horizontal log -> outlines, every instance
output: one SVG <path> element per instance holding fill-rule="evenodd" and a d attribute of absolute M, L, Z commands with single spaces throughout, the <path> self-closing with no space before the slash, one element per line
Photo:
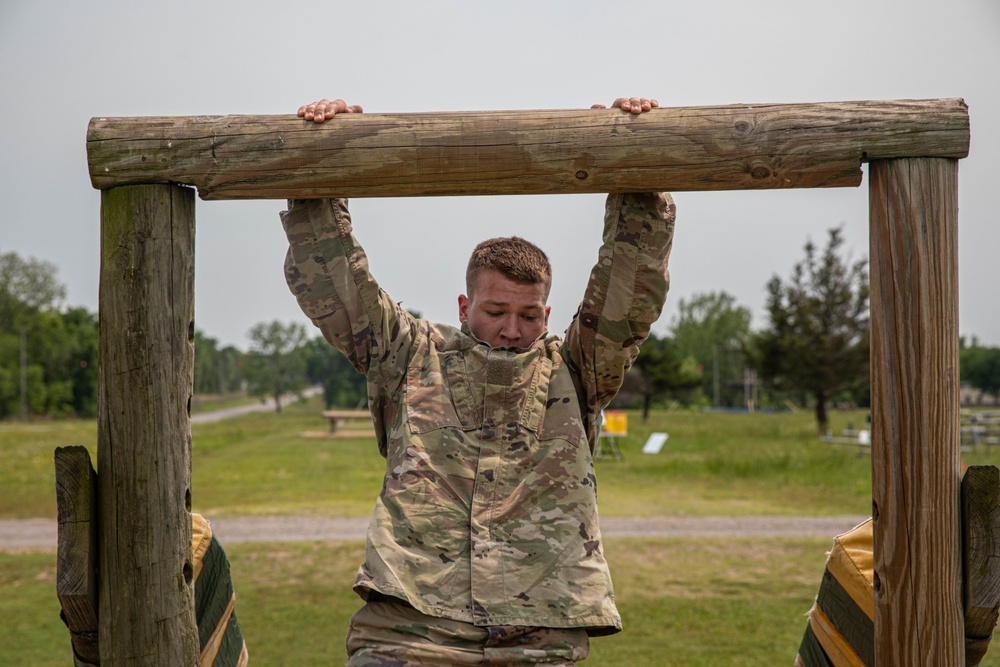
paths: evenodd
<path fill-rule="evenodd" d="M 656 109 L 638 116 L 615 110 L 506 111 L 344 115 L 319 125 L 291 115 L 95 118 L 89 124 L 87 143 L 91 182 L 96 189 L 151 183 L 175 183 L 195 186 L 203 199 L 241 199 L 574 193 L 670 190 L 681 191 L 856 186 L 861 182 L 861 164 L 864 160 L 915 157 L 966 157 L 969 145 L 968 109 L 961 99 L 719 106 Z"/>

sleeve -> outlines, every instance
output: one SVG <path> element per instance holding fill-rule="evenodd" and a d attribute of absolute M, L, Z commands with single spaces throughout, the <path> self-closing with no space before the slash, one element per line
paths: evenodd
<path fill-rule="evenodd" d="M 404 375 L 416 327 L 416 320 L 380 288 L 368 269 L 367 256 L 352 234 L 351 220 L 345 199 L 289 200 L 289 209 L 280 214 L 289 243 L 285 264 L 286 281 L 303 311 L 321 331 L 328 342 L 346 355 L 356 369 L 367 376 L 370 383 L 389 393 Z"/>
<path fill-rule="evenodd" d="M 578 380 L 582 409 L 587 414 L 588 431 L 593 436 L 600 413 L 620 389 L 624 376 L 638 354 L 640 344 L 648 337 L 651 326 L 660 316 L 669 286 L 668 261 L 672 245 L 676 209 L 672 198 L 668 193 L 609 194 L 606 205 L 603 239 L 597 262 L 592 271 L 582 303 L 566 334 L 563 355 Z"/>

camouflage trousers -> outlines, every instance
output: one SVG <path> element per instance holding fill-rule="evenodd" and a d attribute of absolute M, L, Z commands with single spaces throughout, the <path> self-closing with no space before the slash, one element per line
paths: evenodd
<path fill-rule="evenodd" d="M 572 666 L 586 658 L 589 652 L 589 639 L 584 629 L 542 628 L 523 626 L 501 626 L 479 627 L 467 623 L 426 615 L 404 602 L 376 594 L 352 617 L 347 639 L 348 667 L 470 667 L 533 664 L 561 666 Z"/>

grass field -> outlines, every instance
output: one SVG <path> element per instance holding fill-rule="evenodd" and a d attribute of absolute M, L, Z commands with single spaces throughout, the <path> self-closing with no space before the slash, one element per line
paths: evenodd
<path fill-rule="evenodd" d="M 677 411 L 653 413 L 648 425 L 630 414 L 630 434 L 620 445 L 626 459 L 597 461 L 602 512 L 608 516 L 743 514 L 864 514 L 870 505 L 870 464 L 867 455 L 857 456 L 854 447 L 824 443 L 818 438 L 810 414 L 707 414 Z M 331 516 L 367 516 L 380 486 L 384 463 L 369 439 L 310 439 L 298 437 L 301 432 L 325 429 L 318 400 L 286 407 L 282 414 L 260 413 L 223 422 L 193 425 L 193 495 L 195 508 L 207 515 L 321 514 Z M 92 421 L 0 424 L 0 446 L 8 461 L 0 470 L 0 518 L 52 517 L 55 513 L 52 451 L 59 445 L 86 445 L 96 459 L 96 424 Z M 639 452 L 650 431 L 666 431 L 671 435 L 661 454 L 652 457 Z M 834 415 L 836 429 L 864 420 L 861 412 Z"/>
<path fill-rule="evenodd" d="M 817 589 L 829 540 L 769 540 L 759 545 L 743 540 L 609 540 L 606 549 L 615 575 L 618 602 L 626 627 L 625 633 L 593 640 L 591 658 L 584 663 L 591 666 L 740 665 L 790 664 L 805 627 L 805 617 Z M 357 566 L 363 558 L 363 544 L 297 543 L 277 545 L 233 545 L 228 548 L 238 595 L 237 613 L 251 654 L 251 664 L 272 666 L 342 664 L 347 620 L 361 603 L 349 589 Z M 42 667 L 72 664 L 68 634 L 58 619 L 58 605 L 54 595 L 54 553 L 0 554 L 0 612 L 8 621 L 0 626 L 0 664 Z"/>
<path fill-rule="evenodd" d="M 587 667 L 715 667 L 791 665 L 805 628 L 807 612 L 816 593 L 831 540 L 803 539 L 769 539 L 756 542 L 744 539 L 608 539 L 605 547 L 615 579 L 617 600 L 626 627 L 623 633 L 593 640 Z M 341 665 L 344 658 L 343 640 L 350 616 L 361 603 L 349 589 L 357 566 L 363 558 L 364 544 L 293 543 L 281 544 L 230 545 L 227 549 L 238 594 L 237 612 L 254 666 Z M 54 596 L 55 556 L 50 552 L 0 554 L 0 612 L 6 620 L 0 627 L 0 664 L 57 667 L 72 664 L 68 634 L 58 619 L 58 604 Z M 1000 667 L 1000 651 L 993 649 L 981 666 Z"/>
<path fill-rule="evenodd" d="M 790 665 L 805 627 L 805 615 L 818 588 L 830 539 L 771 539 L 755 542 L 743 539 L 608 539 L 606 546 L 627 631 L 613 637 L 595 639 L 587 665 Z M 793 514 L 866 514 L 870 505 L 870 459 L 853 448 L 820 441 L 810 414 L 703 414 L 674 411 L 654 413 L 648 425 L 630 413 L 630 437 L 620 444 L 626 459 L 597 461 L 602 513 L 607 516 Z M 372 443 L 364 440 L 304 439 L 298 433 L 325 428 L 316 401 L 286 408 L 282 415 L 268 413 L 194 427 L 193 492 L 195 509 L 209 516 L 291 514 L 367 516 L 380 485 L 383 463 Z M 228 544 L 239 601 L 237 609 L 255 665 L 341 664 L 347 621 L 359 604 L 349 587 L 363 554 L 363 543 Z M 68 634 L 57 617 L 54 551 L 0 552 L 0 665 L 71 665 Z M 0 449 L 6 456 L 0 471 L 0 518 L 55 517 L 52 449 L 62 445 L 86 445 L 95 454 L 96 426 L 91 420 L 0 425 Z M 639 451 L 650 431 L 667 431 L 671 436 L 660 455 L 646 456 Z M 998 449 L 982 449 L 962 456 L 966 463 L 998 463 Z M 864 422 L 863 413 L 833 413 L 833 431 Z M 1000 667 L 1000 650 L 994 650 L 983 665 Z"/>
<path fill-rule="evenodd" d="M 791 514 L 823 515 L 866 514 L 870 511 L 870 458 L 853 446 L 823 442 L 817 434 L 811 414 L 727 414 L 655 411 L 646 425 L 630 413 L 630 433 L 621 444 L 624 461 L 605 458 L 597 462 L 602 514 L 608 516 Z M 213 424 L 194 424 L 192 488 L 194 507 L 208 516 L 299 514 L 335 516 L 367 516 L 381 484 L 384 463 L 371 441 L 363 439 L 306 439 L 299 433 L 326 429 L 318 399 L 284 408 L 283 414 L 261 413 Z M 96 458 L 96 425 L 94 421 L 57 421 L 26 424 L 0 423 L 0 448 L 6 459 L 0 470 L 0 518 L 54 517 L 55 513 L 53 449 L 65 445 L 86 445 Z M 670 436 L 661 454 L 642 455 L 640 449 L 651 431 L 667 431 Z M 1000 463 L 1000 447 L 982 448 L 963 455 L 964 463 Z M 836 412 L 831 415 L 833 432 L 864 423 L 863 412 Z"/>

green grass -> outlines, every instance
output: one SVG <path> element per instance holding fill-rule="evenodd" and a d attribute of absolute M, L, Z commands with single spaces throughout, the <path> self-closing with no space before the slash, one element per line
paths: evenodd
<path fill-rule="evenodd" d="M 608 539 L 606 547 L 626 628 L 622 634 L 594 640 L 588 665 L 742 665 L 791 664 L 805 626 L 805 615 L 817 590 L 830 540 Z M 674 411 L 654 413 L 647 425 L 630 412 L 630 435 L 620 445 L 626 459 L 597 461 L 603 515 L 816 514 L 866 514 L 870 505 L 870 458 L 851 447 L 821 442 L 810 414 L 750 415 L 708 414 Z M 316 400 L 286 408 L 282 414 L 262 413 L 215 424 L 194 425 L 193 490 L 195 509 L 209 516 L 283 514 L 367 516 L 380 486 L 384 463 L 371 440 L 359 439 L 306 439 L 297 434 L 326 428 Z M 227 545 L 239 597 L 237 610 L 256 665 L 340 664 L 348 619 L 360 603 L 349 588 L 364 552 L 362 543 Z M 58 619 L 54 551 L 0 554 L 0 663 L 45 666 L 71 664 L 68 634 Z M 26 424 L 0 423 L 0 448 L 6 460 L 0 468 L 0 518 L 55 517 L 52 451 L 59 445 L 86 445 L 95 454 L 96 424 L 92 421 L 57 421 Z M 642 455 L 641 446 L 651 431 L 668 431 L 670 438 L 659 456 Z M 998 463 L 999 448 L 984 448 L 962 455 L 965 463 Z M 863 423 L 863 412 L 832 414 L 834 432 Z M 1000 649 L 995 648 L 983 665 L 1000 667 Z"/>
<path fill-rule="evenodd" d="M 745 514 L 802 514 L 825 515 L 868 513 L 870 506 L 870 459 L 865 455 L 859 456 L 854 448 L 821 442 L 810 414 L 729 414 L 676 411 L 654 413 L 645 425 L 637 414 L 629 413 L 629 436 L 619 444 L 626 460 L 616 461 L 606 458 L 598 461 L 599 492 L 602 515 L 618 516 Z M 652 431 L 666 431 L 670 436 L 660 454 L 654 456 L 641 454 L 642 445 Z M 848 421 L 863 423 L 863 412 L 836 414 L 835 429 L 844 429 Z"/>
<path fill-rule="evenodd" d="M 621 462 L 606 457 L 597 461 L 601 510 L 604 516 L 795 514 L 823 515 L 866 514 L 870 511 L 870 457 L 853 446 L 823 442 L 818 436 L 811 414 L 711 414 L 679 410 L 654 412 L 645 425 L 636 413 L 629 413 L 630 434 L 619 443 L 625 458 Z M 209 516 L 292 514 L 339 516 L 368 516 L 381 484 L 385 464 L 371 439 L 304 439 L 299 433 L 326 429 L 318 399 L 286 407 L 282 414 L 258 413 L 218 423 L 193 425 L 193 507 Z M 87 445 L 96 461 L 96 425 L 94 421 L 52 421 L 26 424 L 0 423 L 0 448 L 6 459 L 0 470 L 0 518 L 54 517 L 55 513 L 53 450 L 62 445 Z M 962 456 L 967 464 L 1000 462 L 1000 447 L 981 447 Z M 864 422 L 864 412 L 833 412 L 831 426 L 834 433 Z M 652 430 L 671 434 L 660 455 L 642 455 L 641 447 Z"/>
<path fill-rule="evenodd" d="M 806 625 L 805 617 L 819 586 L 830 539 L 678 539 L 607 539 L 606 549 L 616 584 L 617 601 L 626 628 L 621 634 L 593 639 L 587 667 L 751 666 L 791 665 Z M 363 560 L 364 544 L 294 543 L 286 544 L 231 545 L 227 548 L 238 597 L 236 609 L 253 664 L 267 667 L 342 664 L 349 618 L 362 602 L 349 590 L 358 564 Z M 68 633 L 58 618 L 55 583 L 54 553 L 0 554 L 0 612 L 7 621 L 0 625 L 0 665 L 61 666 L 71 664 Z M 982 667 L 1000 667 L 1000 650 L 995 645 Z"/>
<path fill-rule="evenodd" d="M 304 438 L 299 435 L 307 431 L 324 431 L 329 425 L 320 415 L 322 407 L 318 399 L 285 407 L 280 415 L 272 412 L 261 413 L 213 424 L 195 424 L 193 430 L 192 495 L 196 509 L 206 515 L 322 514 L 332 516 L 368 516 L 381 485 L 385 464 L 371 439 Z"/>
<path fill-rule="evenodd" d="M 87 446 L 93 459 L 96 453 L 97 428 L 95 420 L 60 420 L 29 423 L 13 422 L 0 423 L 0 451 L 3 457 L 3 463 L 0 467 L 0 519 L 46 517 L 55 518 L 56 512 L 54 462 L 54 451 L 57 447 L 75 445 Z"/>
<path fill-rule="evenodd" d="M 0 553 L 0 617 L 4 618 L 4 623 L 0 624 L 0 665 L 65 666 L 74 664 L 68 631 L 59 618 L 59 605 L 55 591 L 56 564 L 54 550 L 50 552 Z"/>

